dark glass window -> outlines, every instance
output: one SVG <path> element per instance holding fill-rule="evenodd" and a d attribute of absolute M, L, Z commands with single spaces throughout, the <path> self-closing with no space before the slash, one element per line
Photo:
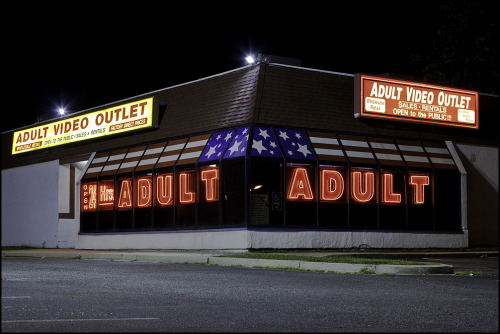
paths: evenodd
<path fill-rule="evenodd" d="M 350 227 L 355 228 L 377 228 L 378 224 L 378 212 L 377 208 L 378 186 L 378 173 L 376 169 L 372 168 L 367 168 L 355 167 L 350 170 L 349 180 L 350 186 Z"/>
<path fill-rule="evenodd" d="M 90 182 L 82 182 L 81 189 L 81 200 L 80 209 L 81 207 L 80 230 L 82 232 L 96 232 L 97 214 L 97 181 L 92 181 Z"/>
<path fill-rule="evenodd" d="M 175 175 L 177 192 L 176 190 L 176 226 L 181 227 L 195 227 L 196 223 L 195 211 L 196 207 L 196 172 L 192 169 L 182 170 L 176 171 Z"/>
<path fill-rule="evenodd" d="M 439 230 L 461 230 L 461 176 L 459 171 L 453 170 L 436 169 L 434 176 L 434 187 L 435 209 L 435 228 Z"/>
<path fill-rule="evenodd" d="M 318 215 L 319 226 L 322 227 L 345 228 L 348 226 L 348 206 L 347 204 L 348 188 L 347 168 L 342 166 L 321 166 L 319 172 L 319 192 Z"/>
<path fill-rule="evenodd" d="M 286 226 L 293 227 L 313 227 L 317 226 L 316 203 L 316 167 L 311 165 L 296 165 L 288 164 L 286 170 L 287 187 L 286 188 Z"/>
<path fill-rule="evenodd" d="M 270 225 L 275 226 L 283 226 L 283 195 L 282 193 L 283 165 L 282 161 L 271 159 L 267 159 L 251 158 L 249 193 L 250 201 L 250 225 L 266 226 Z"/>
<path fill-rule="evenodd" d="M 156 172 L 155 181 L 153 188 L 156 195 L 154 205 L 154 229 L 162 229 L 169 228 L 174 226 L 174 175 L 171 170 L 164 170 Z"/>
<path fill-rule="evenodd" d="M 379 175 L 379 199 L 380 203 L 379 212 L 379 220 L 381 228 L 406 229 L 406 200 L 405 171 L 401 169 L 381 169 Z"/>
<path fill-rule="evenodd" d="M 97 202 L 98 208 L 98 225 L 97 229 L 101 232 L 112 231 L 114 228 L 114 218 L 115 198 L 114 179 L 99 179 L 98 184 Z"/>
<path fill-rule="evenodd" d="M 150 229 L 152 226 L 152 218 L 153 196 L 153 180 L 151 172 L 146 174 L 139 174 L 134 176 L 134 187 L 133 191 L 134 195 L 134 230 L 141 230 Z"/>
<path fill-rule="evenodd" d="M 408 199 L 408 228 L 411 229 L 427 230 L 434 229 L 434 197 L 433 195 L 434 181 L 431 173 L 424 171 L 414 171 L 409 171 L 407 187 Z"/>
<path fill-rule="evenodd" d="M 211 226 L 215 227 L 219 225 L 220 197 L 220 170 L 218 166 L 211 165 L 209 166 L 198 168 L 198 225 L 203 226 Z"/>
<path fill-rule="evenodd" d="M 235 160 L 223 160 L 221 172 L 223 189 L 222 197 L 223 209 L 223 224 L 227 226 L 241 226 L 245 224 L 245 209 L 246 205 L 245 196 L 245 159 L 237 159 Z"/>
<path fill-rule="evenodd" d="M 116 191 L 117 197 L 116 201 L 117 205 L 116 212 L 116 231 L 132 231 L 133 227 L 133 180 L 131 176 L 122 176 L 117 178 L 116 187 Z"/>

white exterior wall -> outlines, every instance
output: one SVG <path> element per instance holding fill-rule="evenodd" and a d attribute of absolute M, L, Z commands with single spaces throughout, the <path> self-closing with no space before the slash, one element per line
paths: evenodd
<path fill-rule="evenodd" d="M 57 248 L 58 222 L 58 198 L 59 162 L 54 160 L 49 162 L 3 170 L 2 171 L 2 246 L 24 246 L 53 248 Z"/>
<path fill-rule="evenodd" d="M 248 231 L 244 229 L 236 229 L 234 230 L 217 230 L 181 232 L 183 231 L 171 232 L 128 233 L 116 234 L 98 234 L 78 235 L 76 249 L 180 249 L 184 250 L 195 249 L 247 249 L 247 237 Z"/>
<path fill-rule="evenodd" d="M 313 231 L 292 231 L 288 232 L 282 231 L 249 231 L 248 240 L 249 248 L 257 249 L 262 248 L 355 248 L 359 247 L 382 248 L 463 248 L 468 246 L 468 236 L 467 231 L 460 233 L 431 233 L 367 232 Z"/>

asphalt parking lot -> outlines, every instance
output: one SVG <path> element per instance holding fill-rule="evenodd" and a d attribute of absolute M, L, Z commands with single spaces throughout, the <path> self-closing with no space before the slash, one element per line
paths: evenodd
<path fill-rule="evenodd" d="M 498 275 L 378 275 L 346 274 L 185 264 L 46 258 L 3 258 L 2 265 L 2 332 L 498 332 Z"/>

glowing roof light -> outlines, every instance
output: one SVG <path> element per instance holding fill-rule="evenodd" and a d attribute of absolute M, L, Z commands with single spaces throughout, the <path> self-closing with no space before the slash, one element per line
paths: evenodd
<path fill-rule="evenodd" d="M 248 56 L 244 59 L 250 64 L 252 64 L 256 61 L 255 60 L 252 56 Z"/>

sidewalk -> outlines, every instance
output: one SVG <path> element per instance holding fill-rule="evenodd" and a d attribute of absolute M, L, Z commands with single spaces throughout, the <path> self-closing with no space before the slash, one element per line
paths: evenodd
<path fill-rule="evenodd" d="M 2 250 L 2 258 L 24 257 L 80 259 L 89 260 L 130 261 L 165 263 L 175 263 L 204 264 L 226 266 L 238 266 L 256 268 L 275 268 L 309 270 L 342 273 L 356 273 L 365 272 L 379 274 L 411 275 L 416 274 L 454 274 L 454 266 L 447 264 L 417 265 L 380 265 L 315 262 L 296 260 L 278 260 L 223 257 L 235 253 L 222 250 L 203 250 L 199 251 L 183 250 L 86 250 L 64 249 L 27 249 L 25 250 Z M 472 252 L 371 252 L 312 252 L 302 251 L 304 252 L 285 253 L 287 254 L 324 257 L 341 256 L 355 256 L 375 258 L 395 258 L 404 259 L 437 257 L 442 258 L 472 257 L 489 256 L 498 257 L 498 251 Z M 275 254 L 286 254 L 276 250 Z"/>

